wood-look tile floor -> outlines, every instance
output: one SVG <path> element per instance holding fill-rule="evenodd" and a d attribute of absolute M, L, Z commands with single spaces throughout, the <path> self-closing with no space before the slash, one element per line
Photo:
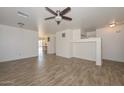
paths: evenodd
<path fill-rule="evenodd" d="M 95 65 L 95 62 L 89 62 L 85 60 L 74 58 L 68 59 L 60 57 L 53 55 L 44 55 L 37 58 L 31 58 L 19 60 L 8 62 L 4 62 L 0 63 L 0 85 L 18 85 L 22 86 L 27 85 L 39 85 L 43 86 L 50 85 L 68 86 L 73 85 L 73 86 L 80 85 L 80 86 L 85 85 L 124 85 L 124 63 L 114 62 L 105 61 L 103 62 L 103 66 L 101 67 Z"/>

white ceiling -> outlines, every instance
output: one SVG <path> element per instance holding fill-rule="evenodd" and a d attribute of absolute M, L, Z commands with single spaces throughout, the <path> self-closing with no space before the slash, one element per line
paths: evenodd
<path fill-rule="evenodd" d="M 81 28 L 83 30 L 90 30 L 98 28 L 103 27 L 109 24 L 114 20 L 118 22 L 124 22 L 124 8 L 114 8 L 110 7 L 106 8 L 98 7 L 72 7 L 70 12 L 66 15 L 73 18 L 71 22 L 63 20 L 60 24 L 61 25 L 57 25 L 55 21 L 54 20 L 44 21 L 45 16 L 46 17 L 53 16 L 47 11 L 46 11 L 44 7 L 10 7 L 6 7 L 8 8 L 1 7 L 0 10 L 0 24 L 3 24 L 12 26 L 16 26 L 18 27 L 17 23 L 19 22 L 23 22 L 25 24 L 24 27 L 24 28 L 34 30 L 38 30 L 38 27 L 44 26 L 46 34 L 47 33 L 55 33 L 57 31 L 64 30 L 62 29 L 67 29 L 71 28 L 72 29 Z M 29 17 L 28 18 L 24 18 L 17 15 L 17 11 L 21 11 L 29 15 Z M 63 7 L 52 7 L 50 8 L 54 10 L 58 9 L 62 10 L 65 8 Z"/>

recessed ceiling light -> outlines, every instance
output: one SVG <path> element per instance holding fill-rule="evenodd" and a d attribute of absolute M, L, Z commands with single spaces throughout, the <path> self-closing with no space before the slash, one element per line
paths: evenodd
<path fill-rule="evenodd" d="M 23 12 L 19 11 L 18 10 L 17 14 L 22 17 L 28 18 L 29 16 L 29 15 Z"/>

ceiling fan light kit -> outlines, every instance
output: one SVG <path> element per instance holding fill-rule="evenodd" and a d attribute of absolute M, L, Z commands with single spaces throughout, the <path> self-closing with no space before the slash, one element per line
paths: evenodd
<path fill-rule="evenodd" d="M 57 10 L 56 11 L 56 12 L 51 9 L 47 7 L 45 7 L 46 10 L 50 12 L 50 13 L 54 15 L 54 16 L 46 18 L 44 18 L 46 19 L 44 20 L 55 19 L 56 23 L 57 21 L 58 26 L 62 20 L 64 20 L 71 21 L 72 19 L 72 18 L 65 16 L 64 15 L 68 13 L 71 9 L 70 7 L 65 8 L 63 11 Z"/>
<path fill-rule="evenodd" d="M 55 21 L 62 21 L 62 17 L 60 16 L 56 16 L 55 19 Z"/>

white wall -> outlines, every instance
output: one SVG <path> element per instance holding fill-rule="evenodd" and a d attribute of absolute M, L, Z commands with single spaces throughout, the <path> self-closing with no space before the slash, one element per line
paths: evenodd
<path fill-rule="evenodd" d="M 90 31 L 92 32 L 87 32 L 87 37 L 96 37 L 96 31 Z"/>
<path fill-rule="evenodd" d="M 102 58 L 105 59 L 116 61 L 124 62 L 124 25 L 120 25 L 122 26 L 118 26 L 114 28 L 107 27 L 99 29 L 96 30 L 97 37 L 101 37 L 102 39 Z M 120 33 L 115 32 L 117 31 L 120 30 Z"/>
<path fill-rule="evenodd" d="M 96 59 L 96 42 L 78 42 L 78 43 L 76 42 L 81 40 L 80 35 L 81 37 L 81 30 L 79 29 L 72 29 L 74 30 L 69 29 L 71 30 L 66 30 L 59 32 L 56 33 L 56 55 L 68 58 L 74 57 L 79 58 L 90 60 L 95 61 Z M 62 38 L 62 33 L 65 33 L 66 35 L 66 37 L 64 38 Z"/>
<path fill-rule="evenodd" d="M 84 59 L 91 60 L 95 61 L 96 59 L 96 42 L 83 42 L 85 43 L 80 42 L 78 43 L 72 43 L 72 54 L 73 52 L 72 56 L 75 57 Z M 73 42 L 78 41 L 82 40 L 81 39 L 81 37 L 82 31 L 79 29 L 74 29 L 76 30 L 72 30 L 73 34 L 72 37 L 73 35 L 73 41 L 72 39 Z"/>
<path fill-rule="evenodd" d="M 73 57 L 85 59 L 95 61 L 96 59 L 96 42 L 81 42 L 77 43 L 73 43 L 73 51 L 72 49 L 73 53 Z"/>
<path fill-rule="evenodd" d="M 70 58 L 72 53 L 71 52 L 71 47 L 72 49 L 71 45 L 72 35 L 72 30 L 63 30 L 65 31 L 57 32 L 56 35 L 56 55 L 68 58 Z M 66 35 L 64 39 L 62 36 L 62 33 L 66 33 L 64 34 Z"/>
<path fill-rule="evenodd" d="M 50 39 L 48 43 L 47 52 L 49 54 L 54 54 L 56 50 L 55 47 L 55 36 L 53 35 L 51 35 L 47 37 L 51 38 Z"/>
<path fill-rule="evenodd" d="M 0 62 L 6 61 L 19 59 L 24 58 L 33 57 L 38 55 L 38 33 L 35 31 L 28 30 L 22 29 L 21 31 L 21 28 L 17 28 L 4 25 L 0 25 Z"/>
<path fill-rule="evenodd" d="M 81 39 L 81 30 L 79 29 L 74 29 L 76 30 L 72 30 L 72 32 L 73 36 L 72 34 L 73 38 L 72 36 L 73 41 L 75 41 Z"/>

